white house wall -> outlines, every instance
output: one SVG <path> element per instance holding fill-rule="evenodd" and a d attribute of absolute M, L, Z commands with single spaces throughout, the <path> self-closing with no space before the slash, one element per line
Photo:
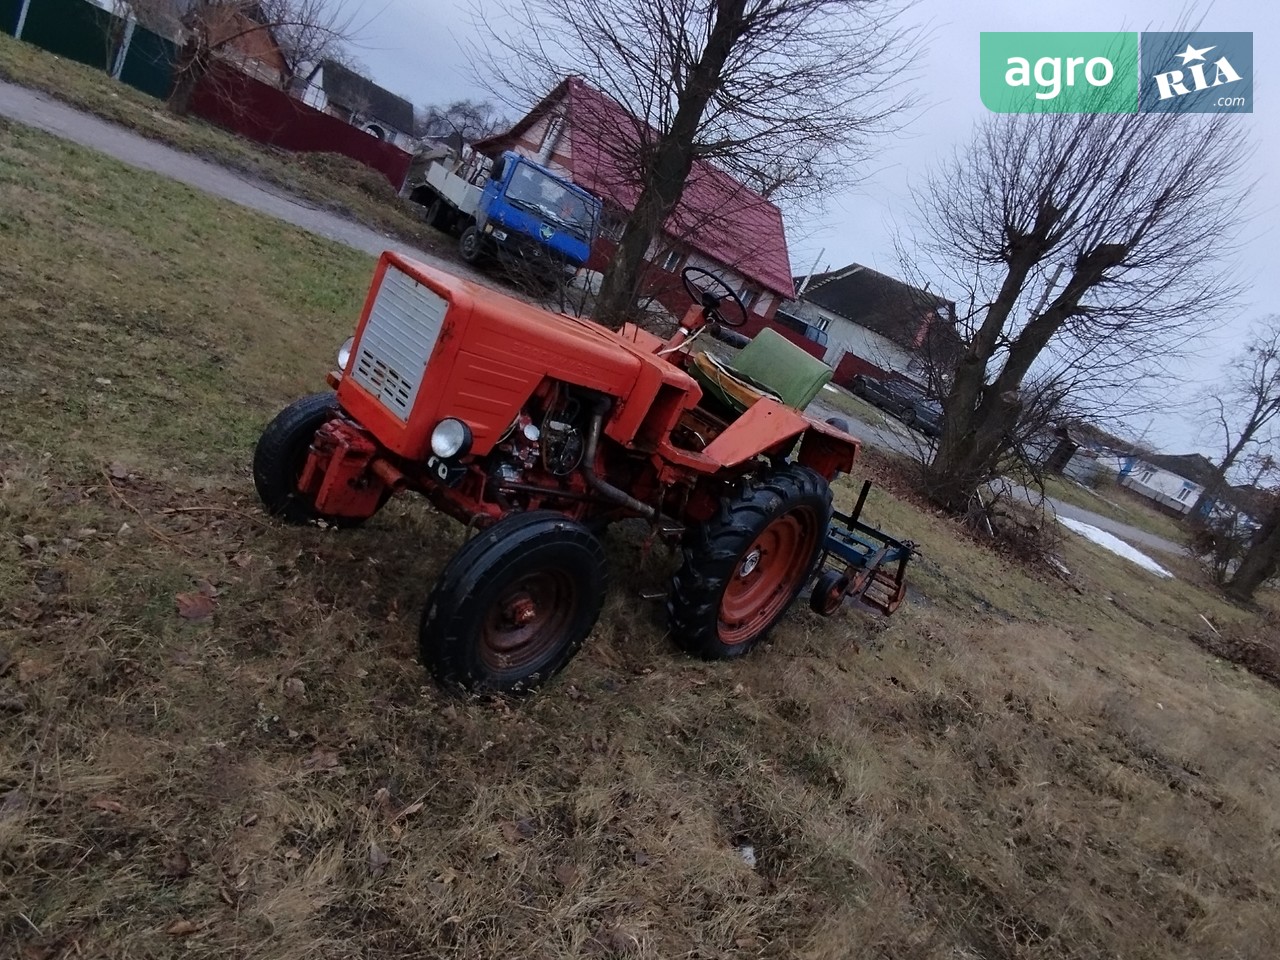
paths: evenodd
<path fill-rule="evenodd" d="M 846 351 L 887 371 L 894 372 L 907 376 L 917 374 L 919 364 L 916 357 L 907 349 L 878 333 L 819 307 L 819 312 L 827 321 L 828 348 L 824 360 L 833 365 L 838 364 Z"/>
<path fill-rule="evenodd" d="M 1127 487 L 1182 513 L 1188 513 L 1195 504 L 1204 489 L 1202 486 L 1173 473 L 1140 461 L 1120 480 Z"/>

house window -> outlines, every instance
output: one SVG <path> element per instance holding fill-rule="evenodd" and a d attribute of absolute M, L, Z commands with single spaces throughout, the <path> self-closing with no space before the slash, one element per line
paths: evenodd
<path fill-rule="evenodd" d="M 1154 476 L 1154 472 L 1148 469 L 1143 471 L 1139 478 L 1139 482 L 1146 484 L 1150 484 Z"/>
<path fill-rule="evenodd" d="M 1184 486 L 1182 490 L 1178 494 L 1176 499 L 1185 503 L 1189 496 L 1192 492 L 1192 488 Z"/>
<path fill-rule="evenodd" d="M 667 253 L 662 262 L 661 269 L 668 272 L 674 272 L 680 261 L 682 255 L 676 250 L 672 250 Z"/>

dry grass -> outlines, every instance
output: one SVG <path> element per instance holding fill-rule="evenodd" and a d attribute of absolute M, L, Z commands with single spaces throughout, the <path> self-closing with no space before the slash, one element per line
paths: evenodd
<path fill-rule="evenodd" d="M 256 143 L 194 118 L 178 118 L 168 111 L 164 103 L 123 83 L 112 81 L 103 71 L 65 59 L 0 33 L 0 79 L 33 87 L 81 109 L 131 129 L 151 139 L 200 156 L 262 180 L 314 203 L 433 251 L 449 256 L 454 248 L 441 233 L 424 225 L 420 206 L 398 198 L 384 176 L 340 154 L 294 153 Z"/>
<path fill-rule="evenodd" d="M 615 581 L 599 629 L 563 678 L 524 702 L 453 701 L 437 693 L 413 658 L 418 604 L 461 532 L 413 502 L 396 503 L 358 532 L 279 528 L 256 511 L 246 468 L 256 430 L 286 400 L 314 387 L 356 311 L 371 262 L 365 257 L 25 130 L 0 127 L 0 272 L 6 425 L 0 461 L 0 952 L 27 957 L 878 957 L 909 958 L 1270 957 L 1279 938 L 1278 691 L 1203 653 L 1186 638 L 1200 612 L 1220 626 L 1257 622 L 1190 582 L 1167 583 L 1077 541 L 1067 547 L 1073 584 L 1008 563 L 982 550 L 951 521 L 922 510 L 874 457 L 867 467 L 891 482 L 872 496 L 867 516 L 923 543 L 915 603 L 888 622 L 816 618 L 799 605 L 764 648 L 742 663 L 707 665 L 678 656 L 663 635 L 660 592 L 673 566 L 665 555 L 642 556 L 626 526 L 609 534 Z M 217 607 L 206 621 L 179 618 L 174 596 L 203 592 Z"/>

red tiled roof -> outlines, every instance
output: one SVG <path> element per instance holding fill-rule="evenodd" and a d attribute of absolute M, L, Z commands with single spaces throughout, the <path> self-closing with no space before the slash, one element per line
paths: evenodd
<path fill-rule="evenodd" d="M 705 160 L 694 162 L 680 202 L 664 226 L 666 232 L 700 253 L 739 272 L 753 282 L 787 299 L 795 295 L 780 208 Z M 638 180 L 624 169 L 626 158 L 638 151 L 627 147 L 641 142 L 642 123 L 614 100 L 576 77 L 566 79 L 508 132 L 476 145 L 480 149 L 509 148 L 516 138 L 559 101 L 566 100 L 567 132 L 570 139 L 569 177 L 589 191 L 629 211 L 639 196 Z"/>

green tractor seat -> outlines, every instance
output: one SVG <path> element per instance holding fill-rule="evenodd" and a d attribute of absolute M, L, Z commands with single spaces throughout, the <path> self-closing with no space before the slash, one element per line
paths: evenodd
<path fill-rule="evenodd" d="M 768 396 L 798 410 L 803 410 L 832 378 L 834 371 L 827 365 L 767 326 L 756 335 L 731 364 L 723 364 L 707 354 L 697 355 L 688 370 L 705 390 L 722 403 L 741 412 L 762 396 Z"/>

